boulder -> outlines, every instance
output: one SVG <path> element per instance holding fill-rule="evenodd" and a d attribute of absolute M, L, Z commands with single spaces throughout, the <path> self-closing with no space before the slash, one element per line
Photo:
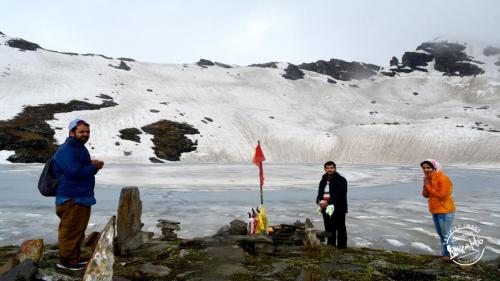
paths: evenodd
<path fill-rule="evenodd" d="M 146 263 L 141 265 L 137 267 L 137 271 L 142 275 L 146 276 L 150 278 L 164 278 L 168 276 L 171 272 L 172 271 L 169 267 L 160 265 L 155 265 L 150 263 Z"/>
<path fill-rule="evenodd" d="M 111 281 L 113 277 L 113 269 L 115 257 L 114 256 L 114 249 L 115 227 L 116 217 L 112 216 L 106 225 L 103 229 L 95 248 L 91 258 L 88 262 L 85 271 L 84 275 L 81 280 L 84 281 L 91 281 L 95 280 L 106 281 Z"/>
<path fill-rule="evenodd" d="M 305 230 L 305 247 L 315 249 L 313 248 L 318 248 L 321 246 L 321 242 L 318 237 L 318 230 L 313 228 L 308 228 L 306 229 Z"/>
<path fill-rule="evenodd" d="M 390 61 L 390 66 L 397 66 L 399 65 L 399 61 L 398 58 L 397 59 L 394 55 Z"/>
<path fill-rule="evenodd" d="M 13 281 L 11 280 L 20 281 L 29 281 L 33 279 L 34 278 L 37 271 L 37 267 L 34 261 L 30 258 L 26 259 L 22 262 L 14 267 L 8 272 L 0 277 L 0 281 Z"/>
<path fill-rule="evenodd" d="M 230 222 L 230 229 L 229 231 L 230 235 L 246 235 L 247 233 L 247 223 L 241 220 L 237 219 L 236 219 Z"/>
<path fill-rule="evenodd" d="M 164 231 L 161 236 L 160 239 L 160 240 L 167 241 L 172 241 L 177 239 L 178 235 L 172 231 Z"/>
<path fill-rule="evenodd" d="M 0 276 L 5 273 L 9 271 L 17 265 L 18 263 L 17 258 L 16 260 L 13 256 L 12 258 L 10 258 L 4 263 L 0 267 Z"/>
<path fill-rule="evenodd" d="M 28 240 L 23 242 L 17 254 L 16 255 L 16 259 L 20 262 L 18 263 L 23 263 L 25 260 L 30 259 L 37 265 L 42 255 L 43 251 L 44 244 L 42 239 L 38 239 L 36 240 Z"/>
<path fill-rule="evenodd" d="M 229 225 L 224 226 L 219 229 L 214 236 L 221 236 L 240 235 L 246 235 L 247 233 L 247 223 L 241 220 L 237 219 L 236 219 L 232 221 L 231 221 Z"/>
<path fill-rule="evenodd" d="M 118 209 L 117 224 L 117 253 L 120 255 L 128 255 L 130 251 L 137 248 L 143 244 L 143 238 L 141 217 L 142 211 L 142 204 L 138 187 L 126 187 L 121 190 L 121 192 Z"/>
<path fill-rule="evenodd" d="M 214 269 L 214 274 L 219 275 L 223 277 L 229 277 L 236 274 L 247 274 L 248 270 L 243 266 L 239 264 L 222 264 L 220 265 Z"/>
<path fill-rule="evenodd" d="M 282 77 L 286 79 L 293 80 L 303 79 L 305 75 L 304 72 L 299 69 L 296 65 L 292 64 L 288 64 L 288 66 L 285 70 L 285 74 L 282 75 Z"/>
<path fill-rule="evenodd" d="M 314 226 L 312 222 L 309 218 L 306 218 L 305 223 L 306 228 L 314 228 Z"/>
<path fill-rule="evenodd" d="M 167 229 L 175 230 L 179 231 L 180 229 L 180 222 L 173 221 L 164 219 L 159 219 L 157 224 L 155 225 L 158 227 L 163 230 L 164 228 Z"/>
<path fill-rule="evenodd" d="M 100 237 L 100 233 L 98 232 L 93 232 L 86 236 L 82 244 L 83 247 L 89 247 L 93 249 L 97 243 Z"/>

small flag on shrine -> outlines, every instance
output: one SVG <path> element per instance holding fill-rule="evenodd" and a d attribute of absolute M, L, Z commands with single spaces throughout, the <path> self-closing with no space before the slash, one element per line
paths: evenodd
<path fill-rule="evenodd" d="M 254 157 L 252 162 L 259 167 L 260 186 L 262 187 L 264 183 L 264 177 L 263 170 L 262 161 L 265 161 L 265 157 L 262 150 L 260 144 L 260 140 L 257 145 Z"/>

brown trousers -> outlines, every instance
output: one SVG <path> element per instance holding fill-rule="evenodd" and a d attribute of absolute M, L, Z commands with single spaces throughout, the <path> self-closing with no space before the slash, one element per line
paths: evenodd
<path fill-rule="evenodd" d="M 61 261 L 68 262 L 76 262 L 80 254 L 80 248 L 85 236 L 85 231 L 87 227 L 91 212 L 91 207 L 75 204 L 73 202 L 73 198 L 56 207 L 56 213 L 60 220 L 58 235 L 59 245 L 59 252 Z"/>

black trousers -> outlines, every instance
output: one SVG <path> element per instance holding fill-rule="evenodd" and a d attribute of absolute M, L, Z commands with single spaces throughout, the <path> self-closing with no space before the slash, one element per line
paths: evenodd
<path fill-rule="evenodd" d="M 336 246 L 338 249 L 342 249 L 346 248 L 347 244 L 347 235 L 345 222 L 345 218 L 346 214 L 343 212 L 338 212 L 335 210 L 331 217 L 323 211 L 322 213 L 323 215 L 325 230 L 331 233 L 333 235 L 328 238 L 328 245 Z"/>

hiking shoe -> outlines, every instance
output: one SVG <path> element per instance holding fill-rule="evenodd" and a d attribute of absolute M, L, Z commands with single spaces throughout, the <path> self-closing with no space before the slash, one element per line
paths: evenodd
<path fill-rule="evenodd" d="M 81 254 L 78 258 L 78 264 L 82 265 L 86 265 L 87 263 L 90 259 L 90 257 L 88 256 L 81 256 Z"/>
<path fill-rule="evenodd" d="M 76 263 L 64 262 L 61 261 L 56 265 L 58 268 L 70 270 L 75 271 L 82 270 L 85 266 L 85 264 L 81 264 L 77 262 Z"/>

